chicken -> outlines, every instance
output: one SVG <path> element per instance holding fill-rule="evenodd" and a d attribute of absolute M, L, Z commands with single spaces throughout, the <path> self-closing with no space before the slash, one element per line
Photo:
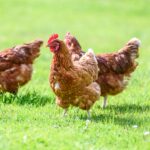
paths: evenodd
<path fill-rule="evenodd" d="M 39 40 L 35 40 L 34 42 L 20 45 L 5 50 L 0 52 L 0 92 L 9 92 L 15 94 L 16 94 L 20 86 L 24 85 L 25 84 L 31 79 L 32 73 L 32 65 L 36 57 L 37 58 L 39 56 L 40 50 L 40 46 L 42 45 L 43 41 Z"/>
<path fill-rule="evenodd" d="M 71 61 L 71 56 L 68 49 L 65 44 L 62 40 L 58 39 L 58 34 L 54 34 L 49 38 L 47 47 L 48 46 L 49 47 L 51 52 L 54 54 L 53 57 L 51 65 L 50 80 L 50 85 L 53 91 L 56 95 L 56 103 L 61 107 L 65 109 L 65 114 L 69 106 L 72 105 L 88 111 L 94 103 L 95 101 L 99 99 L 100 95 L 100 89 L 99 85 L 95 82 L 92 82 L 97 79 L 98 75 L 98 66 L 96 58 L 92 50 L 91 49 L 82 57 L 77 61 L 74 64 L 72 60 Z"/>
<path fill-rule="evenodd" d="M 126 87 L 128 83 L 129 77 L 130 79 L 131 74 L 136 68 L 138 64 L 136 61 L 136 57 L 137 59 L 139 55 L 139 51 L 138 50 L 140 45 L 140 41 L 138 39 L 134 38 L 133 38 L 121 49 L 119 51 L 112 53 L 100 54 L 96 56 L 98 63 L 98 64 L 100 71 L 98 75 L 98 79 L 95 81 L 100 85 L 101 89 L 101 96 L 105 97 L 104 98 L 103 108 L 105 108 L 107 103 L 107 96 L 110 95 L 115 95 L 123 91 Z M 84 54 L 80 45 L 76 38 L 69 33 L 67 33 L 64 40 L 69 50 L 73 60 L 76 61 L 81 58 Z"/>

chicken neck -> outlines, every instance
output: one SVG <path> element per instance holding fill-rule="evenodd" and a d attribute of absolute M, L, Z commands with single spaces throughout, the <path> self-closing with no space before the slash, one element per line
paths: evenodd
<path fill-rule="evenodd" d="M 53 58 L 55 66 L 57 66 L 59 68 L 65 68 L 63 69 L 68 70 L 73 67 L 73 64 L 71 58 L 71 54 L 70 56 L 69 52 L 64 52 L 62 53 L 63 52 L 55 54 Z"/>

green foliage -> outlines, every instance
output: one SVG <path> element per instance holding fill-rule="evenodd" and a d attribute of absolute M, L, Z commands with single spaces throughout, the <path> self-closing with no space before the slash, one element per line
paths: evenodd
<path fill-rule="evenodd" d="M 16 95 L 11 94 L 7 93 L 1 93 L 0 96 L 0 101 L 4 103 L 5 104 L 9 104 L 13 103 L 21 105 L 26 105 L 26 104 L 38 106 L 43 106 L 48 103 L 49 103 L 53 104 L 54 102 L 54 98 L 53 98 L 49 96 L 43 95 L 39 95 L 41 94 L 34 92 L 36 91 L 29 93 L 31 92 L 26 91 L 24 94 Z"/>
<path fill-rule="evenodd" d="M 0 50 L 38 38 L 44 39 L 45 43 L 41 50 L 41 55 L 34 64 L 34 71 L 32 79 L 29 83 L 20 89 L 17 95 L 12 95 L 8 93 L 0 94 L 0 150 L 23 150 L 27 149 L 68 150 L 119 150 L 149 150 L 150 144 L 149 135 L 145 135 L 146 131 L 150 131 L 150 63 L 149 59 L 150 53 L 150 11 L 149 0 L 126 0 L 122 1 L 112 0 L 77 0 L 73 1 L 67 0 L 0 0 Z M 48 80 L 50 64 L 52 56 L 47 48 L 45 48 L 46 42 L 51 33 L 58 33 L 62 39 L 68 30 L 79 39 L 84 50 L 92 47 L 96 53 L 110 52 L 115 51 L 123 46 L 130 38 L 135 37 L 139 38 L 143 42 L 140 51 L 140 56 L 138 60 L 139 66 L 133 74 L 128 86 L 126 90 L 117 96 L 112 97 L 108 97 L 109 102 L 108 106 L 104 111 L 100 106 L 101 102 L 97 102 L 91 110 L 92 117 L 90 122 L 86 121 L 87 117 L 86 112 L 71 107 L 66 118 L 62 118 L 62 109 L 55 105 L 54 95 L 49 86 Z"/>

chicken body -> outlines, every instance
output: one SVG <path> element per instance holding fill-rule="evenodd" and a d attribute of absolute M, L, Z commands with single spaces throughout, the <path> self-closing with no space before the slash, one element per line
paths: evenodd
<path fill-rule="evenodd" d="M 65 109 L 69 107 L 71 105 L 78 107 L 84 110 L 89 110 L 96 100 L 98 100 L 100 95 L 100 89 L 99 85 L 95 82 L 92 82 L 97 79 L 98 75 L 98 66 L 97 61 L 93 52 L 93 51 L 89 50 L 84 56 L 80 58 L 77 62 L 73 63 L 71 59 L 71 56 L 68 49 L 63 41 L 57 39 L 52 41 L 52 45 L 50 42 L 49 46 L 53 45 L 53 46 L 58 44 L 55 43 L 59 43 L 59 50 L 56 52 L 54 52 L 53 61 L 52 59 L 50 78 L 50 83 L 51 87 L 56 95 L 56 103 L 61 107 Z"/>
<path fill-rule="evenodd" d="M 112 53 L 100 54 L 96 56 L 98 62 L 98 66 L 100 70 L 98 75 L 98 79 L 95 81 L 100 85 L 101 89 L 101 96 L 105 97 L 104 98 L 104 102 L 103 107 L 106 107 L 106 102 L 108 94 L 109 95 L 115 95 L 121 92 L 126 88 L 127 84 L 132 72 L 136 69 L 137 65 L 138 65 L 135 59 L 139 56 L 138 49 L 140 45 L 140 41 L 138 39 L 134 38 L 133 38 L 121 49 L 117 52 Z M 66 43 L 68 47 L 73 60 L 76 61 L 82 56 L 84 55 L 84 52 L 83 52 L 79 43 L 75 37 L 70 34 L 67 34 L 65 38 L 65 43 Z"/>
<path fill-rule="evenodd" d="M 103 70 L 103 71 L 99 73 L 97 82 L 101 85 L 102 89 L 103 96 L 111 95 L 115 95 L 121 92 L 126 88 L 127 84 L 132 72 L 134 72 L 134 71 L 138 65 L 138 63 L 134 60 L 139 57 L 138 50 L 140 43 L 138 39 L 131 39 L 124 47 L 117 52 L 106 54 L 97 55 L 98 64 L 99 68 Z"/>
<path fill-rule="evenodd" d="M 32 65 L 35 58 L 39 56 L 40 48 L 41 44 L 42 46 L 43 41 L 39 40 L 37 40 L 31 43 L 20 45 L 14 47 L 0 52 L 0 91 L 3 92 L 17 93 L 19 87 L 25 84 L 31 79 L 32 73 Z"/>

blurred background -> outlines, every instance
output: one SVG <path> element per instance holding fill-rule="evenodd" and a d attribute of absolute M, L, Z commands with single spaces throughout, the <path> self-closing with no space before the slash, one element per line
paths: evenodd
<path fill-rule="evenodd" d="M 38 149 L 69 150 L 73 149 L 90 150 L 108 149 L 115 150 L 138 149 L 149 150 L 150 144 L 149 140 L 150 122 L 150 71 L 150 0 L 61 0 L 0 0 L 0 50 L 37 39 L 38 38 L 44 40 L 44 44 L 41 50 L 41 54 L 34 64 L 34 72 L 31 81 L 19 90 L 18 96 L 14 96 L 7 94 L 0 96 L 0 150 L 9 149 L 7 150 L 20 149 Z M 49 80 L 50 64 L 52 59 L 52 55 L 46 47 L 47 40 L 52 33 L 59 33 L 61 40 L 69 30 L 79 41 L 84 51 L 92 47 L 96 54 L 116 51 L 123 47 L 132 37 L 136 37 L 140 39 L 142 43 L 140 50 L 140 56 L 138 59 L 139 65 L 133 74 L 128 86 L 126 90 L 116 96 L 109 96 L 108 106 L 105 110 L 101 109 L 102 98 L 91 108 L 92 120 L 87 128 L 85 120 L 86 118 L 86 112 L 75 108 L 70 108 L 67 118 L 61 118 L 62 109 L 55 105 L 54 100 L 54 95 L 49 86 Z M 15 99 L 16 103 L 13 103 L 13 98 Z M 34 104 L 39 107 L 34 107 Z"/>
<path fill-rule="evenodd" d="M 149 59 L 150 51 L 150 46 L 149 42 L 150 36 L 150 0 L 126 0 L 122 1 L 112 0 L 78 0 L 74 1 L 66 0 L 20 0 L 0 0 L 0 49 L 2 50 L 9 47 L 26 42 L 39 38 L 44 40 L 44 44 L 41 50 L 41 55 L 36 61 L 34 67 L 34 71 L 33 80 L 28 84 L 21 89 L 21 91 L 25 91 L 23 89 L 38 90 L 42 92 L 50 93 L 49 83 L 48 80 L 50 64 L 52 56 L 49 51 L 45 47 L 47 40 L 52 33 L 58 33 L 63 40 L 66 32 L 70 32 L 77 37 L 85 51 L 89 48 L 93 48 L 96 53 L 112 52 L 117 50 L 121 48 L 130 38 L 135 37 L 139 38 L 142 42 L 142 46 L 139 59 L 140 67 L 136 70 L 130 83 L 137 88 L 142 88 L 141 85 L 144 85 L 143 90 L 144 94 L 148 85 L 148 81 L 150 81 L 150 63 Z M 138 80 L 140 79 L 147 78 L 147 80 Z"/>

